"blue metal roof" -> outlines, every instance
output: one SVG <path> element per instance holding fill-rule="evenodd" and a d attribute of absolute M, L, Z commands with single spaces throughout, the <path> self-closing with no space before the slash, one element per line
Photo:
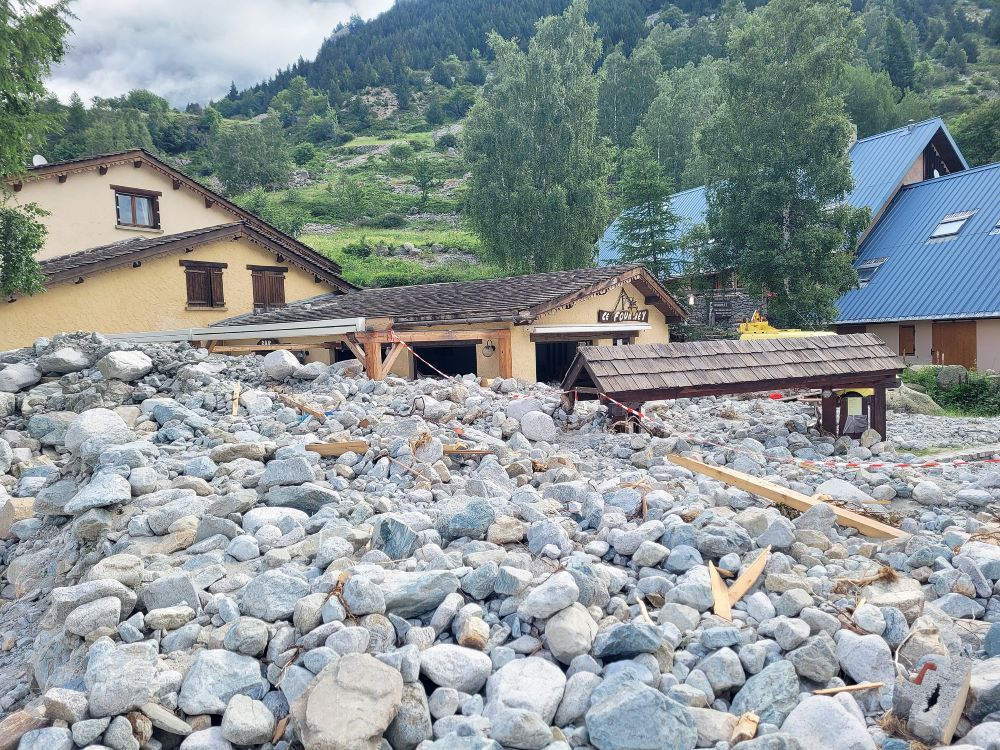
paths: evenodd
<path fill-rule="evenodd" d="M 942 130 L 966 169 L 968 165 L 941 119 L 933 118 L 926 121 L 909 125 L 859 140 L 849 149 L 855 186 L 845 199 L 854 207 L 869 207 L 874 217 L 890 199 L 915 161 L 938 131 Z M 698 187 L 671 196 L 671 207 L 681 219 L 676 236 L 681 236 L 697 224 L 704 222 L 707 209 L 706 188 Z M 617 219 L 605 232 L 599 243 L 599 264 L 606 265 L 617 263 L 616 239 L 617 235 Z"/>
<path fill-rule="evenodd" d="M 886 321 L 996 317 L 1000 315 L 1000 162 L 905 186 L 898 194 L 862 244 L 855 267 L 886 258 L 866 286 L 846 293 L 838 302 L 838 323 L 868 323 Z M 975 211 L 955 236 L 930 239 L 931 234 L 945 216 Z"/>

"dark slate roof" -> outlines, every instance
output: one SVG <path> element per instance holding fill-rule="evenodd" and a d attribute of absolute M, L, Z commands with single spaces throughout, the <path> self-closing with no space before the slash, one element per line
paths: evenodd
<path fill-rule="evenodd" d="M 231 239 L 244 236 L 275 253 L 280 253 L 288 261 L 336 286 L 341 284 L 338 266 L 314 251 L 302 252 L 296 247 L 277 243 L 272 237 L 243 222 L 233 222 L 166 235 L 139 237 L 75 252 L 41 261 L 41 269 L 50 284 L 111 269 L 162 253 L 182 250 L 225 239 Z"/>
<path fill-rule="evenodd" d="M 858 140 L 850 149 L 854 187 L 845 200 L 854 207 L 868 207 L 874 216 L 884 207 L 916 159 L 938 133 L 951 145 L 964 169 L 968 165 L 941 118 L 933 118 L 926 121 L 906 126 Z M 670 200 L 671 208 L 681 218 L 675 236 L 680 237 L 697 224 L 704 223 L 707 211 L 707 192 L 705 187 L 698 187 L 672 195 Z M 616 263 L 617 219 L 605 232 L 599 243 L 599 263 Z M 684 273 L 684 260 L 674 271 L 679 275 Z"/>
<path fill-rule="evenodd" d="M 359 317 L 375 318 L 386 317 L 398 324 L 427 322 L 526 321 L 576 295 L 584 296 L 594 288 L 622 277 L 634 277 L 647 294 L 658 299 L 656 305 L 671 318 L 683 317 L 682 309 L 642 266 L 631 265 L 550 272 L 513 277 L 358 290 L 342 294 L 327 294 L 291 303 L 282 308 L 265 312 L 246 314 L 220 321 L 217 325 L 276 323 Z"/>
<path fill-rule="evenodd" d="M 884 260 L 865 287 L 849 291 L 838 300 L 838 323 L 866 323 L 890 321 L 1000 317 L 1000 163 L 995 163 L 908 186 L 900 191 L 879 222 L 861 244 L 855 268 Z M 931 234 L 944 216 L 975 211 L 955 236 L 930 239 Z"/>
<path fill-rule="evenodd" d="M 707 392 L 730 393 L 747 392 L 776 387 L 791 387 L 809 381 L 856 379 L 859 383 L 888 377 L 902 370 L 902 360 L 874 334 L 853 334 L 755 340 L 723 340 L 666 344 L 580 347 L 562 385 L 565 390 L 592 385 L 607 394 L 649 392 L 651 398 L 670 398 Z"/>

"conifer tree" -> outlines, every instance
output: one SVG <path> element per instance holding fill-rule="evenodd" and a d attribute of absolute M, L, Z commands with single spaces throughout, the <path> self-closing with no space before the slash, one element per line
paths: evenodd
<path fill-rule="evenodd" d="M 885 47 L 883 57 L 883 65 L 893 84 L 900 89 L 912 88 L 914 81 L 914 55 L 902 24 L 896 16 L 890 15 L 887 21 L 885 31 Z"/>

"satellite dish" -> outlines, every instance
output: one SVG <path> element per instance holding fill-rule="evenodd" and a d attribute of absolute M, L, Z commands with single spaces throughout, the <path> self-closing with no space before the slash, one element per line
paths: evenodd
<path fill-rule="evenodd" d="M 47 160 L 43 156 L 39 154 L 35 154 L 32 158 L 32 166 L 37 167 L 42 166 L 48 164 Z"/>

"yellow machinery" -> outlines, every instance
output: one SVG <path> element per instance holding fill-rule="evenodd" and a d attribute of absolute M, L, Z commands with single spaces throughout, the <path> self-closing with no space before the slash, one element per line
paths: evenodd
<path fill-rule="evenodd" d="M 749 322 L 739 323 L 740 340 L 755 340 L 781 338 L 793 338 L 834 335 L 832 331 L 817 331 L 797 329 L 779 329 L 771 326 L 765 317 L 757 309 Z M 863 399 L 872 397 L 875 389 L 865 388 L 852 388 L 850 389 L 839 389 L 834 392 L 842 398 L 847 410 L 848 416 L 861 415 L 863 408 Z"/>

